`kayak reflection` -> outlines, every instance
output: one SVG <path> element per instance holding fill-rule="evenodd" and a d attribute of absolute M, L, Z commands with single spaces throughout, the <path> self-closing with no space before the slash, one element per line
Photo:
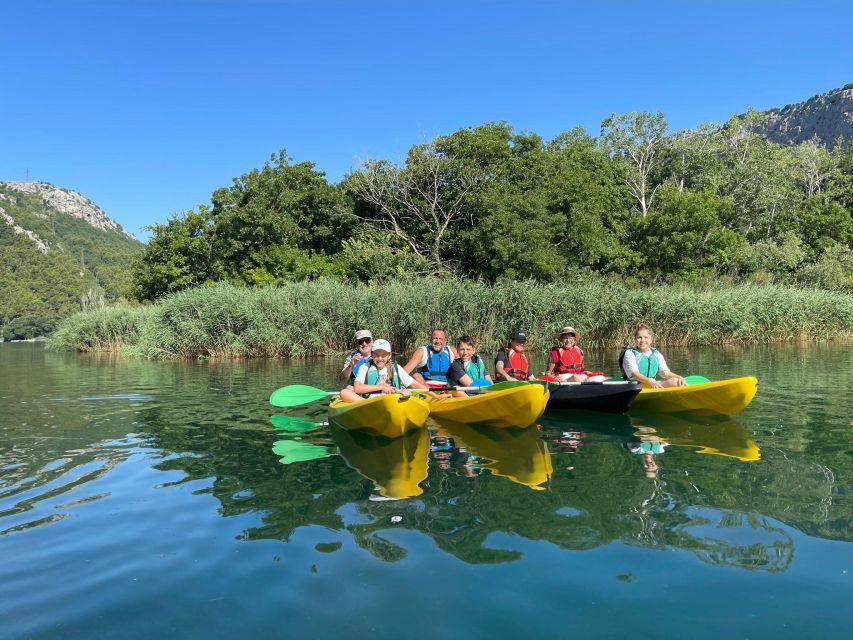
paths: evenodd
<path fill-rule="evenodd" d="M 505 477 L 515 482 L 537 490 L 545 489 L 541 485 L 549 480 L 553 474 L 553 470 L 549 451 L 537 428 L 491 428 L 483 426 L 477 426 L 443 420 L 434 420 L 442 432 L 465 444 L 472 455 L 489 459 L 489 463 L 481 465 L 495 475 Z"/>
<path fill-rule="evenodd" d="M 329 425 L 333 441 L 337 445 L 339 452 L 349 466 L 363 476 L 374 482 L 380 495 L 387 498 L 400 499 L 419 495 L 424 492 L 419 485 L 428 475 L 429 435 L 427 429 L 423 428 L 411 431 L 399 437 L 393 438 L 375 436 L 362 432 L 346 430 L 333 422 Z"/>
<path fill-rule="evenodd" d="M 692 447 L 698 449 L 697 453 L 731 457 L 743 461 L 756 461 L 760 459 L 760 449 L 740 424 L 729 418 L 702 418 L 683 415 L 647 414 L 639 414 L 631 417 L 631 421 L 637 431 L 635 435 L 648 441 L 659 440 L 671 445 Z"/>

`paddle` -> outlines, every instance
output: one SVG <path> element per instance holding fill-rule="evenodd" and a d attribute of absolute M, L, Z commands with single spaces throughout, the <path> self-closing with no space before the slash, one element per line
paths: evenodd
<path fill-rule="evenodd" d="M 326 422 L 314 422 L 305 417 L 290 416 L 277 414 L 269 417 L 270 422 L 278 429 L 292 433 L 302 433 L 314 430 L 327 424 Z"/>
<path fill-rule="evenodd" d="M 340 391 L 327 391 L 306 385 L 290 385 L 275 390 L 270 396 L 269 401 L 272 406 L 282 408 L 293 407 L 324 399 L 331 395 L 337 395 Z M 433 390 L 427 389 L 411 389 L 411 393 L 429 393 Z"/>
<path fill-rule="evenodd" d="M 336 395 L 338 391 L 329 392 L 307 385 L 290 385 L 278 389 L 273 392 L 269 399 L 269 403 L 276 407 L 292 407 L 297 406 L 325 398 L 330 395 Z"/>
<path fill-rule="evenodd" d="M 705 377 L 696 375 L 689 376 L 685 376 L 684 378 L 686 385 L 692 385 L 703 384 L 711 382 L 711 380 Z"/>

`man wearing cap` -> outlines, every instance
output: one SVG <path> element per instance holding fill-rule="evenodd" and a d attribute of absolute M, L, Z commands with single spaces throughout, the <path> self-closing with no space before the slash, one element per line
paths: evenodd
<path fill-rule="evenodd" d="M 513 380 L 523 380 L 536 379 L 530 375 L 529 363 L 524 352 L 526 347 L 527 335 L 524 331 L 517 330 L 511 333 L 509 346 L 498 351 L 495 363 L 495 378 L 497 382 Z"/>
<path fill-rule="evenodd" d="M 371 347 L 373 340 L 372 332 L 366 329 L 355 331 L 356 349 L 350 353 L 345 361 L 340 376 L 341 381 L 346 381 L 349 386 L 353 385 L 357 374 L 360 368 L 364 365 L 371 354 Z"/>

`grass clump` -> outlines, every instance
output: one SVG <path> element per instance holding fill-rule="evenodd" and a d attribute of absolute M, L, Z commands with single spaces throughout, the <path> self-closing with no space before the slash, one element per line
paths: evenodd
<path fill-rule="evenodd" d="M 772 285 L 742 285 L 699 291 L 687 287 L 663 286 L 639 290 L 602 282 L 539 284 L 529 282 L 489 285 L 472 281 L 425 279 L 413 282 L 395 282 L 379 285 L 353 285 L 332 281 L 296 283 L 281 287 L 249 288 L 221 285 L 202 287 L 169 295 L 146 307 L 118 307 L 78 313 L 63 322 L 52 337 L 53 347 L 92 351 L 122 351 L 156 358 L 221 357 L 308 357 L 348 351 L 356 328 L 370 328 L 374 334 L 391 340 L 395 350 L 406 354 L 425 341 L 433 327 L 446 328 L 451 339 L 466 333 L 475 337 L 482 352 L 493 352 L 516 327 L 527 330 L 533 349 L 546 349 L 554 343 L 554 332 L 568 323 L 579 329 L 583 346 L 614 346 L 632 343 L 632 329 L 639 321 L 653 326 L 659 345 L 694 345 L 732 343 L 752 344 L 799 339 L 827 339 L 853 335 L 853 295 Z"/>

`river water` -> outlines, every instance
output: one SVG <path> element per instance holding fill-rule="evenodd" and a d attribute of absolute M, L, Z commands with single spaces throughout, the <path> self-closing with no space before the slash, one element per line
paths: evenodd
<path fill-rule="evenodd" d="M 853 589 L 853 366 L 850 345 L 828 344 L 665 351 L 674 371 L 721 377 L 755 373 L 762 383 L 749 409 L 732 419 L 546 413 L 535 428 L 500 433 L 478 430 L 416 432 L 394 442 L 353 437 L 326 424 L 322 402 L 288 411 L 271 409 L 265 400 L 274 388 L 298 382 L 332 389 L 339 361 L 158 362 L 46 352 L 39 344 L 0 344 L 0 636 L 5 638 L 296 637 L 470 637 L 755 638 L 848 637 Z M 591 365 L 614 361 L 615 353 L 587 354 Z"/>

